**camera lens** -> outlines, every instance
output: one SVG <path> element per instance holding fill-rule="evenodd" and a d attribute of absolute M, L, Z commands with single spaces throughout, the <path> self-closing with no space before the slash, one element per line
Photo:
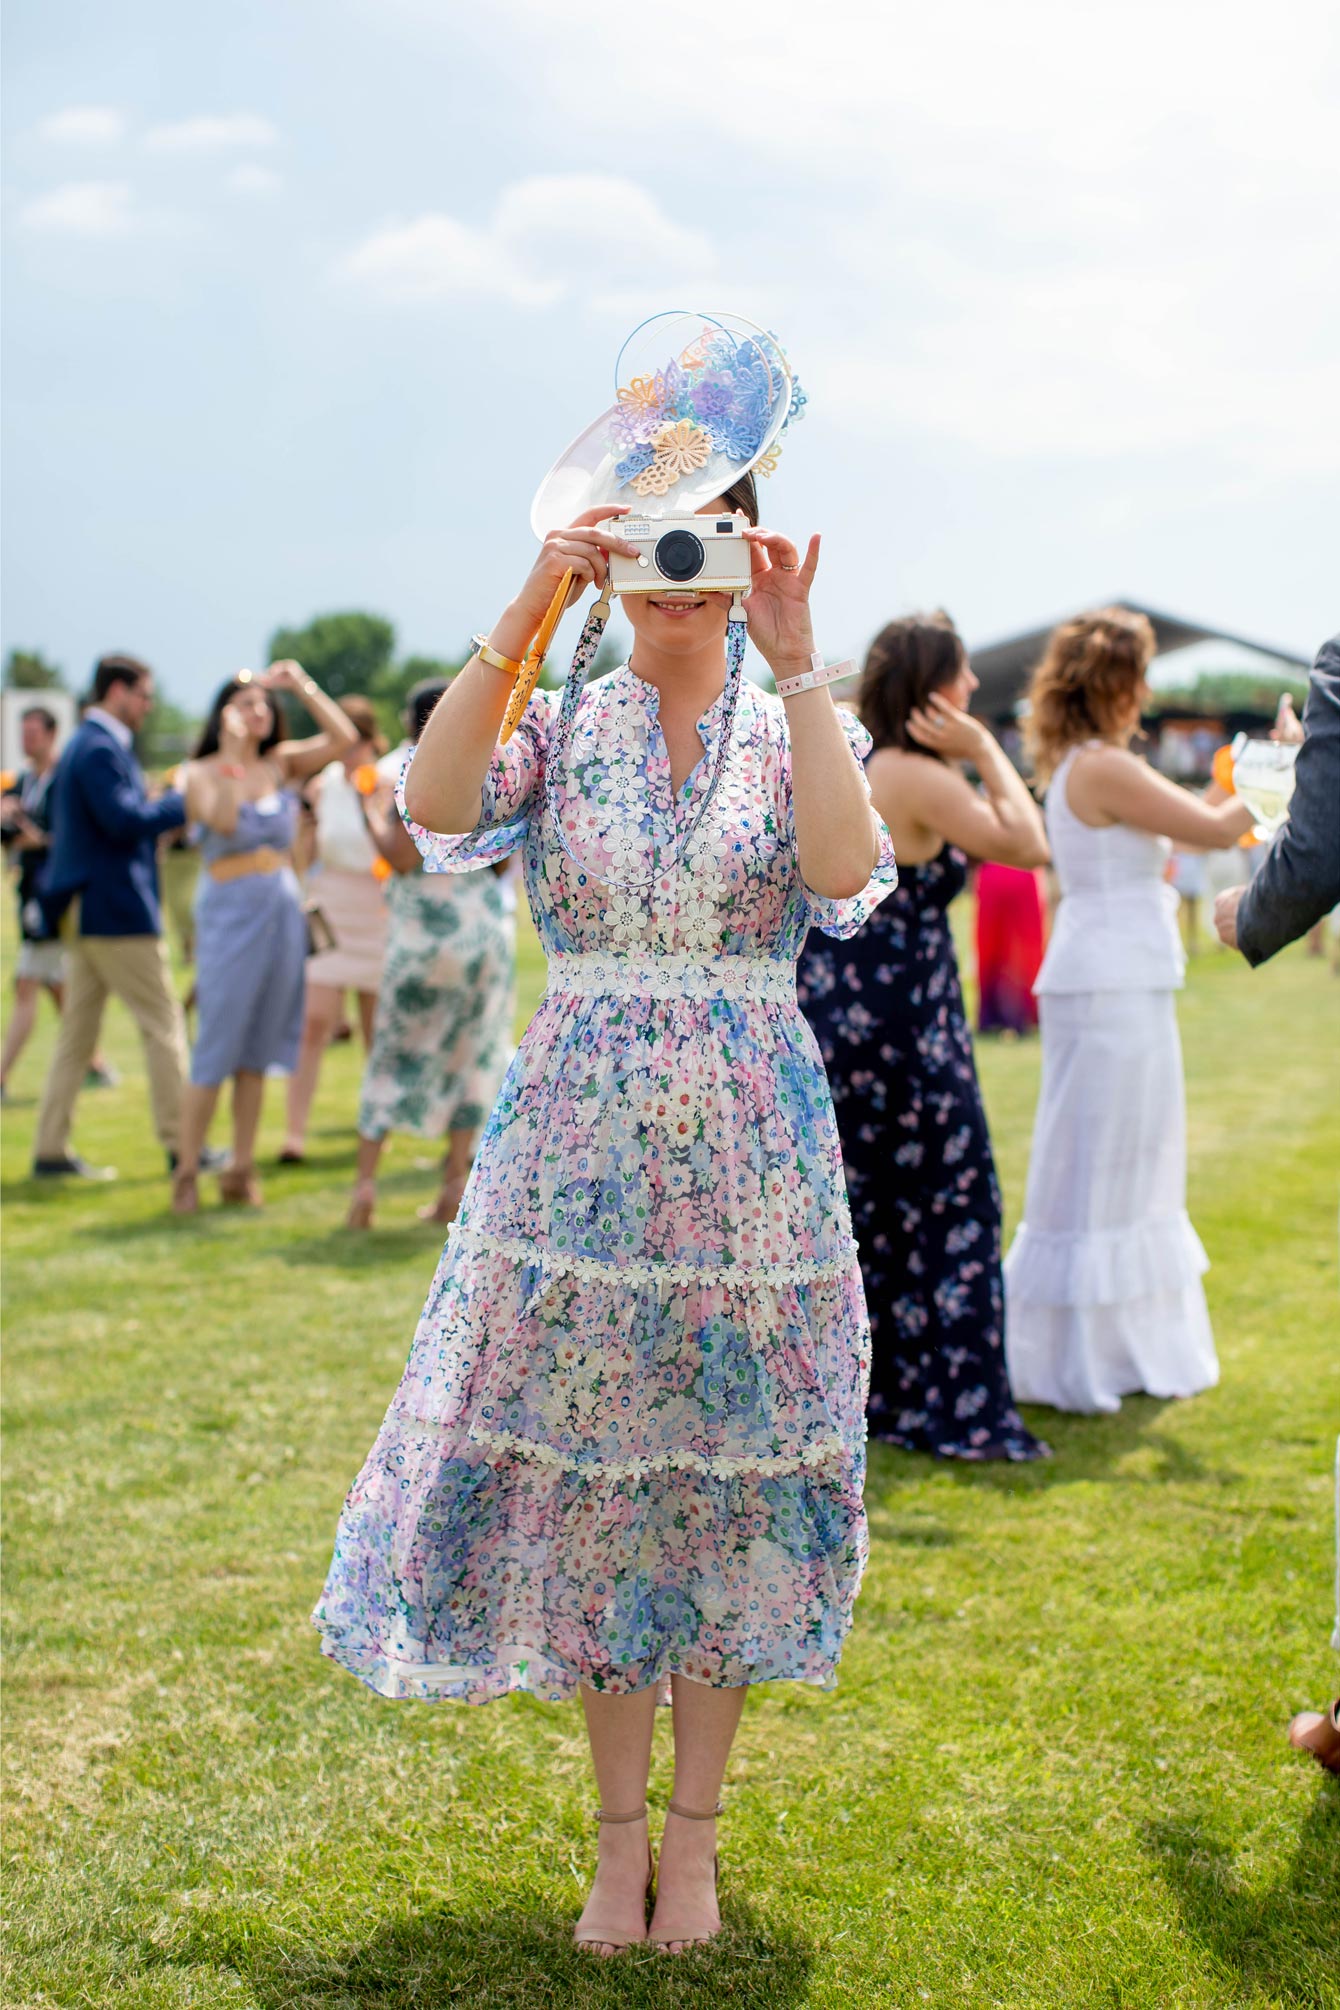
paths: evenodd
<path fill-rule="evenodd" d="M 654 552 L 655 565 L 665 579 L 678 583 L 690 582 L 702 572 L 705 562 L 705 552 L 702 541 L 694 534 L 682 528 L 667 533 L 659 539 Z"/>

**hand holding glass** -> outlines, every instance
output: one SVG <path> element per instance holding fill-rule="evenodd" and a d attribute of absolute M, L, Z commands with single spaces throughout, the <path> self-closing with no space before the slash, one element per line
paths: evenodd
<path fill-rule="evenodd" d="M 1250 808 L 1257 820 L 1254 834 L 1260 839 L 1270 838 L 1287 819 L 1295 782 L 1296 744 L 1251 738 L 1239 733 L 1232 745 L 1234 791 Z"/>

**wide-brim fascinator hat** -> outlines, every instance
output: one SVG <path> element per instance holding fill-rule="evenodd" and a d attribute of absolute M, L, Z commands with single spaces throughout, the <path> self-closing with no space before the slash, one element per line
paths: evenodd
<path fill-rule="evenodd" d="M 693 516 L 751 472 L 770 476 L 777 464 L 785 431 L 804 411 L 805 395 L 776 336 L 738 315 L 669 310 L 646 319 L 627 339 L 617 355 L 614 402 L 574 439 L 541 482 L 532 506 L 532 528 L 541 540 L 591 509 L 623 505 L 652 518 Z M 545 799 L 561 849 L 583 870 L 567 839 L 561 797 L 582 692 L 611 609 L 609 582 L 588 614 L 575 652 L 550 742 L 545 771 Z M 740 691 L 745 645 L 743 594 L 736 591 L 727 627 L 727 674 L 718 742 L 711 779 L 691 824 L 665 860 L 653 849 L 650 877 L 630 881 L 605 880 L 611 888 L 642 892 L 677 869 L 714 801 L 724 768 Z M 562 583 L 522 669 L 499 737 L 505 742 L 520 720 L 567 596 L 571 574 Z"/>
<path fill-rule="evenodd" d="M 666 310 L 643 321 L 623 343 L 615 365 L 614 402 L 571 442 L 541 482 L 532 506 L 531 525 L 540 539 L 593 507 L 625 505 L 652 516 L 693 514 L 751 471 L 766 476 L 775 470 L 785 429 L 802 415 L 806 399 L 777 337 L 738 314 Z"/>

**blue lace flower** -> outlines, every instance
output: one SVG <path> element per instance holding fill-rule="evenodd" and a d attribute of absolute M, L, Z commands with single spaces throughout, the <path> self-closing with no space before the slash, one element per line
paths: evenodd
<path fill-rule="evenodd" d="M 725 419 L 731 410 L 735 395 L 733 379 L 725 372 L 715 372 L 702 378 L 691 393 L 694 416 L 711 430 L 712 423 Z"/>
<path fill-rule="evenodd" d="M 624 459 L 616 464 L 615 471 L 616 480 L 621 484 L 626 484 L 649 467 L 655 458 L 655 451 L 650 444 L 637 443 Z"/>

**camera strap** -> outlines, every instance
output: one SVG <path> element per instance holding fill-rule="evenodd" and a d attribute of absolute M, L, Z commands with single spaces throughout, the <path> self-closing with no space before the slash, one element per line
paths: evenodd
<path fill-rule="evenodd" d="M 710 809 L 724 775 L 742 683 L 747 624 L 741 593 L 734 596 L 727 624 L 727 668 L 720 728 L 709 784 L 687 830 L 676 842 L 668 862 L 661 865 L 661 847 L 652 839 L 653 871 L 645 880 L 620 881 L 594 869 L 577 854 L 565 833 L 559 800 L 562 775 L 574 737 L 581 697 L 610 613 L 608 587 L 590 611 L 575 650 L 546 759 L 544 787 L 545 806 L 562 853 L 578 871 L 613 891 L 645 894 L 680 868 Z"/>

